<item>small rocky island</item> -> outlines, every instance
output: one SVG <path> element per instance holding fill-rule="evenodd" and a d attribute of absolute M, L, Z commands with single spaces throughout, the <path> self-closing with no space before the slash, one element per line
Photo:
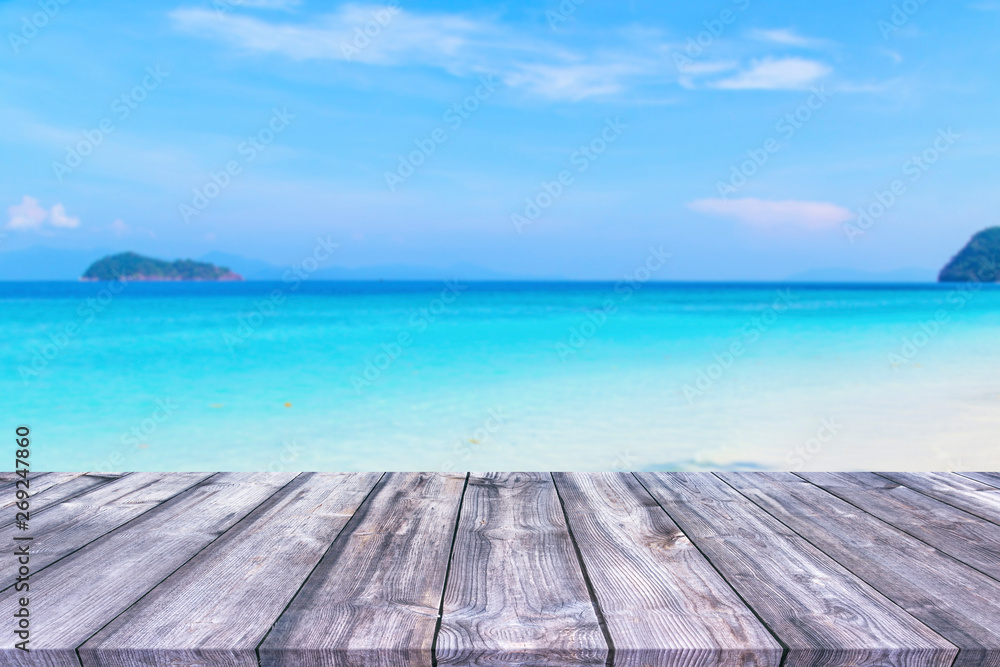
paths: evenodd
<path fill-rule="evenodd" d="M 81 281 L 110 281 L 120 279 L 130 281 L 242 281 L 243 277 L 226 268 L 203 262 L 198 262 L 187 259 L 170 262 L 147 257 L 131 252 L 127 252 L 105 257 L 93 263 L 82 275 Z"/>
<path fill-rule="evenodd" d="M 1000 282 L 1000 227 L 992 227 L 975 234 L 965 247 L 943 268 L 939 275 L 939 282 Z"/>

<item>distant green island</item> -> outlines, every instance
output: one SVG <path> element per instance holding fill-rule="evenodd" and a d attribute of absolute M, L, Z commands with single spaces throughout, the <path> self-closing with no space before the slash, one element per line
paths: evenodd
<path fill-rule="evenodd" d="M 992 227 L 975 234 L 965 247 L 943 268 L 939 275 L 939 282 L 1000 282 L 1000 227 Z"/>
<path fill-rule="evenodd" d="M 109 281 L 121 279 L 131 281 L 242 281 L 243 277 L 226 268 L 203 262 L 198 262 L 187 259 L 170 262 L 143 256 L 133 252 L 127 252 L 105 257 L 91 264 L 81 277 L 82 281 Z"/>

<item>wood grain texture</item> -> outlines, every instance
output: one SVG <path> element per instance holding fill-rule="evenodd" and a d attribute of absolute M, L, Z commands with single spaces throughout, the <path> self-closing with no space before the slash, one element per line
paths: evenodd
<path fill-rule="evenodd" d="M 8 472 L 0 472 L 0 499 L 6 502 L 4 506 L 9 506 L 11 500 L 8 496 L 8 491 L 15 488 L 16 482 L 22 478 L 13 470 Z M 30 483 L 33 482 L 51 473 L 39 472 L 29 472 L 27 476 Z"/>
<path fill-rule="evenodd" d="M 976 516 L 1000 525 L 1000 488 L 954 473 L 916 473 L 880 472 L 879 475 L 930 497 L 954 506 Z"/>
<path fill-rule="evenodd" d="M 238 530 L 230 530 L 175 572 L 77 650 L 84 666 L 123 667 L 150 664 L 201 664 L 252 667 L 258 666 L 257 646 L 381 476 L 381 473 L 304 473 L 265 502 L 240 523 Z"/>
<path fill-rule="evenodd" d="M 465 475 L 441 473 L 391 473 L 385 475 L 348 524 L 261 645 L 258 652 L 262 666 L 302 667 L 348 665 L 389 667 L 432 664 L 432 646 L 465 479 Z"/>
<path fill-rule="evenodd" d="M 1000 588 L 996 568 L 1000 545 L 1000 520 L 1000 494 L 996 473 L 603 474 L 478 474 L 471 477 L 449 474 L 370 474 L 132 473 L 92 476 L 79 473 L 36 473 L 31 488 L 42 500 L 32 512 L 32 653 L 13 650 L 13 636 L 0 643 L 0 665 L 78 667 L 89 666 L 422 665 L 460 665 L 596 665 L 608 655 L 614 665 L 773 667 L 780 656 L 773 635 L 786 647 L 783 665 L 910 667 L 950 665 L 1000 667 Z M 11 619 L 17 601 L 11 573 L 0 584 L 0 616 Z M 0 539 L 11 543 L 15 531 L 0 528 Z"/>
<path fill-rule="evenodd" d="M 970 667 L 1000 667 L 1000 583 L 808 482 L 788 473 L 760 473 L 738 474 L 719 474 L 772 515 L 959 648 L 961 652 L 955 664 Z"/>
<path fill-rule="evenodd" d="M 37 476 L 30 474 L 29 487 L 31 514 L 35 515 L 74 496 L 85 492 L 90 489 L 115 480 L 117 476 L 92 475 L 83 473 L 42 473 Z M 0 511 L 11 509 L 17 501 L 11 488 L 0 499 Z M 3 527 L 14 522 L 14 513 L 4 511 L 0 523 Z"/>
<path fill-rule="evenodd" d="M 34 538 L 31 544 L 31 569 L 36 574 L 59 559 L 98 539 L 143 513 L 209 477 L 211 473 L 135 473 L 93 488 L 53 507 L 31 519 L 31 533 Z M 0 530 L 0 542 L 13 545 L 13 537 L 20 533 L 13 525 Z M 7 587 L 8 582 L 0 580 L 0 586 Z"/>
<path fill-rule="evenodd" d="M 741 667 L 752 665 L 777 667 L 781 661 L 782 647 L 636 479 L 630 473 L 555 473 L 554 477 L 566 509 L 566 514 L 614 645 L 615 665 L 640 667 L 644 665 L 698 667 Z"/>
<path fill-rule="evenodd" d="M 607 648 L 566 524 L 559 498 L 549 473 L 488 473 L 470 475 L 457 530 L 436 649 L 437 662 L 441 665 L 605 665 Z"/>
<path fill-rule="evenodd" d="M 994 472 L 964 472 L 959 474 L 966 477 L 994 487 L 1000 488 L 1000 473 Z"/>
<path fill-rule="evenodd" d="M 95 542 L 67 556 L 32 578 L 30 588 L 33 634 L 30 654 L 15 650 L 10 644 L 0 645 L 0 665 L 80 666 L 75 649 L 215 539 L 238 522 L 296 475 L 288 473 L 219 473 L 138 517 Z M 0 613 L 10 619 L 18 594 L 10 588 L 0 594 Z"/>
<path fill-rule="evenodd" d="M 785 663 L 788 667 L 819 666 L 891 665 L 897 667 L 949 667 L 958 650 L 860 579 L 715 476 L 695 473 L 638 473 L 637 478 L 787 648 Z"/>
<path fill-rule="evenodd" d="M 989 522 L 873 473 L 796 473 L 801 477 L 859 508 L 951 556 L 989 575 L 1000 581 L 1000 526 Z"/>

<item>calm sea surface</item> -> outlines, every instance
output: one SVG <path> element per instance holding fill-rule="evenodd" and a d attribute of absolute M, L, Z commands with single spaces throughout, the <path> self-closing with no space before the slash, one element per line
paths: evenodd
<path fill-rule="evenodd" d="M 28 424 L 34 432 L 33 467 L 40 470 L 311 470 L 906 469 L 999 469 L 1000 453 L 1000 289 L 953 286 L 839 286 L 736 284 L 488 283 L 7 283 L 0 283 L 0 429 L 11 435 L 18 424 Z"/>

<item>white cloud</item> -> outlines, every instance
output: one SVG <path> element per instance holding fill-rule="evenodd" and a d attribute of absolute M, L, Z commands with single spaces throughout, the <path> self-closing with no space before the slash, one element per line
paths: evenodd
<path fill-rule="evenodd" d="M 75 228 L 79 226 L 80 222 L 79 218 L 67 216 L 63 204 L 55 204 L 52 208 L 49 215 L 50 219 L 50 224 L 55 227 L 66 228 Z"/>
<path fill-rule="evenodd" d="M 887 49 L 880 51 L 885 55 L 892 60 L 895 64 L 899 64 L 903 62 L 903 58 L 902 55 L 895 51 Z"/>
<path fill-rule="evenodd" d="M 20 204 L 15 205 L 8 207 L 8 218 L 7 229 L 36 229 L 42 226 L 48 215 L 48 211 L 41 207 L 36 199 L 29 196 L 25 195 Z"/>
<path fill-rule="evenodd" d="M 490 74 L 503 81 L 507 86 L 544 99 L 573 101 L 620 95 L 637 85 L 664 84 L 664 63 L 657 53 L 665 47 L 634 39 L 618 50 L 603 50 L 593 47 L 571 48 L 517 31 L 492 16 L 422 11 L 381 5 L 348 3 L 308 20 L 275 19 L 248 12 L 215 12 L 202 7 L 177 8 L 170 15 L 176 30 L 223 42 L 242 52 L 282 56 L 296 61 L 315 60 L 341 61 L 379 67 L 431 67 L 459 76 Z M 728 90 L 774 90 L 806 88 L 832 71 L 830 67 L 818 61 L 798 57 L 772 58 L 755 61 L 741 70 L 738 61 L 692 62 L 682 68 L 677 83 L 684 88 L 709 87 Z M 751 31 L 756 39 L 781 46 L 816 47 L 829 43 L 800 35 L 789 28 Z"/>
<path fill-rule="evenodd" d="M 700 83 L 705 77 L 726 72 L 730 72 L 739 68 L 739 63 L 735 61 L 711 61 L 703 63 L 695 62 L 689 63 L 678 67 L 679 73 L 678 82 L 683 88 L 694 89 L 700 87 Z"/>
<path fill-rule="evenodd" d="M 110 230 L 117 236 L 123 236 L 128 234 L 131 230 L 130 226 L 121 219 L 115 219 L 109 226 Z"/>
<path fill-rule="evenodd" d="M 482 44 L 491 31 L 487 26 L 459 16 L 422 14 L 380 6 L 347 4 L 311 24 L 293 23 L 273 23 L 254 17 L 242 15 L 219 15 L 209 10 L 197 8 L 179 9 L 170 14 L 179 29 L 200 35 L 219 38 L 248 51 L 278 53 L 297 60 L 314 59 L 333 59 L 385 65 L 407 64 L 449 66 L 461 60 L 462 51 L 474 42 Z M 368 25 L 370 34 L 363 32 Z"/>
<path fill-rule="evenodd" d="M 791 57 L 792 58 L 774 59 L 770 58 L 755 62 L 751 67 L 729 78 L 711 83 L 711 87 L 728 90 L 774 90 L 803 89 L 829 74 L 832 70 L 829 66 L 813 60 Z"/>
<path fill-rule="evenodd" d="M 777 44 L 805 48 L 817 48 L 828 44 L 825 40 L 810 38 L 801 35 L 790 29 L 756 29 L 749 32 L 749 36 L 754 39 Z"/>
<path fill-rule="evenodd" d="M 622 77 L 636 70 L 626 65 L 575 65 L 563 66 L 541 65 L 520 65 L 517 70 L 504 76 L 504 83 L 513 87 L 523 87 L 533 94 L 553 99 L 567 99 L 576 101 L 589 97 L 614 94 L 623 91 Z"/>
<path fill-rule="evenodd" d="M 223 4 L 228 4 L 233 6 L 237 6 L 264 9 L 281 9 L 286 10 L 300 5 L 302 0 L 222 0 Z"/>
<path fill-rule="evenodd" d="M 80 222 L 79 218 L 68 216 L 63 205 L 56 203 L 49 211 L 41 206 L 35 198 L 25 195 L 20 203 L 9 207 L 7 229 L 17 230 L 40 229 L 47 220 L 51 227 L 64 228 L 75 228 L 79 226 Z"/>
<path fill-rule="evenodd" d="M 730 71 L 738 69 L 740 63 L 731 60 L 725 61 L 692 62 L 678 67 L 683 74 L 699 75 L 707 75 Z"/>
<path fill-rule="evenodd" d="M 375 5 L 344 4 L 329 14 L 308 23 L 270 22 L 250 15 L 220 14 L 201 8 L 183 8 L 170 13 L 175 25 L 181 31 L 221 40 L 245 51 L 281 55 L 296 60 L 339 60 L 378 66 L 422 66 L 438 68 L 455 75 L 495 74 L 509 86 L 522 88 L 532 94 L 551 99 L 577 100 L 623 92 L 626 78 L 642 73 L 653 74 L 654 67 L 631 58 L 603 55 L 595 61 L 556 45 L 530 39 L 507 29 L 495 21 L 445 13 L 424 13 Z"/>
<path fill-rule="evenodd" d="M 731 218 L 755 228 L 770 228 L 778 226 L 792 226 L 814 231 L 830 229 L 854 217 L 851 212 L 833 203 L 789 200 L 779 201 L 767 201 L 753 198 L 731 200 L 715 199 L 696 200 L 688 204 L 689 208 L 698 212 L 720 217 Z"/>

